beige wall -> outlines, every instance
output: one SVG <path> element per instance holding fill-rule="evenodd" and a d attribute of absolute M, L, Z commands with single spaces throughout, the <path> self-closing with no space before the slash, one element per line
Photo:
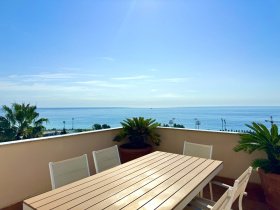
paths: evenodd
<path fill-rule="evenodd" d="M 159 132 L 162 141 L 160 146 L 156 148 L 157 150 L 181 154 L 183 149 L 183 142 L 186 141 L 197 143 L 213 145 L 213 159 L 222 160 L 224 167 L 219 176 L 221 176 L 235 179 L 246 169 L 249 167 L 253 159 L 261 157 L 264 157 L 264 153 L 257 152 L 256 154 L 252 154 L 250 155 L 244 152 L 234 152 L 233 147 L 237 144 L 240 139 L 239 135 L 235 133 L 230 133 L 210 131 L 204 131 L 192 130 L 180 129 L 160 128 Z M 260 183 L 259 178 L 256 172 L 253 172 L 250 182 Z"/>
<path fill-rule="evenodd" d="M 91 153 L 93 150 L 97 150 L 112 146 L 115 144 L 112 140 L 118 130 L 116 129 L 110 129 L 106 131 L 94 131 L 81 134 L 72 135 L 68 135 L 57 137 L 42 138 L 34 141 L 25 141 L 14 143 L 4 144 L 0 144 L 0 209 L 35 195 L 51 190 L 51 186 L 49 172 L 48 163 L 51 161 L 57 161 L 81 155 L 86 153 L 88 155 L 89 165 L 91 170 L 91 174 L 95 172 Z"/>
<path fill-rule="evenodd" d="M 102 149 L 114 145 L 113 138 L 119 129 L 110 129 L 101 131 L 94 131 L 77 134 L 23 141 L 14 143 L 8 143 L 0 144 L 0 209 L 30 197 L 50 190 L 51 188 L 48 165 L 49 161 L 58 161 L 88 153 L 89 164 L 92 175 L 95 171 L 91 151 Z M 161 136 L 162 144 L 155 149 L 158 150 L 181 154 L 184 140 L 205 144 L 211 144 L 214 146 L 213 155 L 213 159 L 224 161 L 224 168 L 220 175 L 225 177 L 236 178 L 249 166 L 253 158 L 261 154 L 249 155 L 243 152 L 235 153 L 232 149 L 239 139 L 239 135 L 219 132 L 213 132 L 181 129 L 159 128 L 158 130 Z M 253 176 L 251 181 L 258 182 L 257 176 Z"/>

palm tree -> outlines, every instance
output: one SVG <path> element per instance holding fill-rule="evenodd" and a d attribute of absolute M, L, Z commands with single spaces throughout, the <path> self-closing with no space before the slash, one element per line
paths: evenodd
<path fill-rule="evenodd" d="M 156 134 L 156 129 L 160 124 L 155 121 L 157 120 L 151 118 L 145 119 L 142 117 L 133 117 L 132 119 L 128 119 L 124 120 L 121 124 L 123 128 L 119 133 L 113 140 L 116 141 L 120 141 L 128 137 L 129 143 L 125 145 L 131 148 L 142 148 L 146 146 L 146 141 L 148 140 L 158 146 L 160 143 L 160 136 L 157 132 Z"/>
<path fill-rule="evenodd" d="M 0 116 L 0 142 L 4 142 L 14 140 L 14 139 L 16 135 L 16 128 L 10 124 L 10 122 L 4 117 Z"/>
<path fill-rule="evenodd" d="M 16 140 L 30 138 L 38 137 L 42 136 L 45 128 L 42 124 L 48 122 L 48 119 L 44 118 L 39 118 L 39 114 L 40 113 L 36 112 L 37 107 L 32 105 L 23 103 L 24 104 L 13 103 L 11 108 L 5 105 L 2 107 L 6 117 L 1 117 L 0 120 L 1 127 L 0 132 L 2 134 L 0 137 L 0 141 L 6 139 L 12 140 Z M 3 128 L 2 125 L 6 125 Z M 2 136 L 6 136 L 4 137 L 2 139 Z"/>
<path fill-rule="evenodd" d="M 257 159 L 253 161 L 252 165 L 254 168 L 261 167 L 264 171 L 273 173 L 280 174 L 280 136 L 278 132 L 278 126 L 273 123 L 270 130 L 264 125 L 260 123 L 253 122 L 252 125 L 245 125 L 253 131 L 247 133 L 241 134 L 241 139 L 238 144 L 234 149 L 237 152 L 242 150 L 246 152 L 251 153 L 257 150 L 260 151 L 264 151 L 268 157 L 265 159 Z"/>

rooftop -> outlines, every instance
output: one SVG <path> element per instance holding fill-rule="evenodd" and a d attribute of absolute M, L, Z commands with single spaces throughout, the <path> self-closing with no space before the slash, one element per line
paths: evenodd
<path fill-rule="evenodd" d="M 1 167 L 0 192 L 0 208 L 9 209 L 21 209 L 21 201 L 52 189 L 49 176 L 48 162 L 61 160 L 84 154 L 88 154 L 89 164 L 92 175 L 95 171 L 91 151 L 109 147 L 115 144 L 112 140 L 119 128 L 97 131 L 93 131 L 76 134 L 70 134 L 61 136 L 19 141 L 18 142 L 6 143 L 0 145 L 0 163 Z M 234 179 L 238 177 L 250 164 L 252 160 L 257 157 L 262 157 L 261 153 L 250 155 L 241 152 L 236 154 L 232 149 L 237 143 L 239 139 L 239 135 L 235 133 L 218 132 L 168 128 L 157 128 L 161 138 L 162 142 L 160 146 L 155 148 L 156 150 L 180 154 L 182 153 L 183 143 L 186 140 L 199 143 L 213 145 L 213 159 L 224 161 L 224 168 L 216 179 L 232 185 Z M 265 203 L 262 189 L 259 184 L 260 182 L 257 172 L 254 172 L 251 177 L 250 182 L 247 188 L 248 196 L 243 200 L 244 210 L 263 210 L 267 209 Z M 214 187 L 214 192 L 215 198 L 218 199 L 224 191 L 218 187 Z M 235 205 L 233 209 L 237 209 Z"/>

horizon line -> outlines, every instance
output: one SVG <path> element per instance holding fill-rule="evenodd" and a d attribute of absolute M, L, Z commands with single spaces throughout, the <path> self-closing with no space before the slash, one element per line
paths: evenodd
<path fill-rule="evenodd" d="M 119 108 L 123 109 L 127 108 L 128 109 L 156 109 L 175 108 L 209 108 L 230 107 L 280 107 L 280 105 L 199 105 L 197 106 L 175 106 L 157 107 L 144 107 L 126 106 L 88 106 L 82 107 L 84 106 L 62 107 L 38 107 L 37 105 L 37 108 L 42 109 L 83 109 L 102 108 L 106 108 L 110 109 L 111 108 L 115 109 Z"/>

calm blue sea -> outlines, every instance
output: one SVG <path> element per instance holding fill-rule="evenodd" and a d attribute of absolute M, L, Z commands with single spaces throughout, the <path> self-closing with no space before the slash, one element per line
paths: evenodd
<path fill-rule="evenodd" d="M 270 116 L 273 116 L 273 120 L 280 121 L 280 107 L 187 107 L 185 108 L 38 108 L 38 112 L 40 113 L 40 117 L 45 117 L 49 119 L 49 123 L 45 126 L 49 129 L 53 128 L 62 129 L 63 127 L 63 121 L 65 121 L 66 129 L 71 129 L 73 124 L 74 129 L 79 128 L 91 128 L 93 124 L 97 123 L 102 124 L 108 124 L 112 127 L 119 127 L 122 120 L 126 118 L 137 117 L 142 116 L 146 118 L 154 118 L 160 123 L 164 123 L 168 124 L 172 119 L 174 123 L 182 124 L 187 128 L 193 129 L 197 127 L 196 125 L 197 119 L 200 123 L 199 129 L 212 130 L 222 130 L 222 120 L 223 118 L 223 128 L 225 128 L 224 119 L 226 122 L 226 126 L 227 130 L 245 130 L 246 128 L 244 124 L 252 122 L 252 121 L 264 123 L 270 125 L 264 121 L 270 119 Z M 277 121 L 276 124 L 280 125 Z"/>

